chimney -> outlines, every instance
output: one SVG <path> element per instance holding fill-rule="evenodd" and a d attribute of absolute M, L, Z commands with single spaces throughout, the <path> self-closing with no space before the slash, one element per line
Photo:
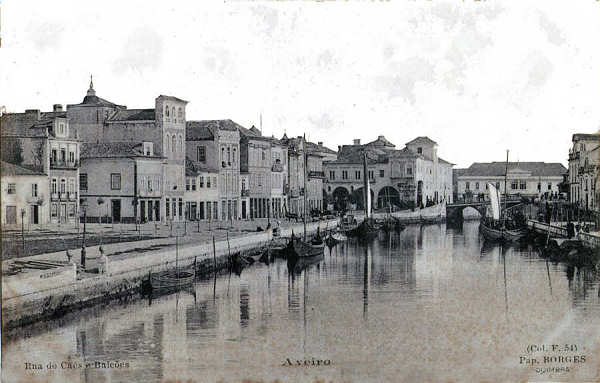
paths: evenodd
<path fill-rule="evenodd" d="M 27 109 L 26 108 L 25 113 L 27 117 L 32 119 L 39 120 L 40 118 L 40 110 L 38 109 Z"/>
<path fill-rule="evenodd" d="M 53 111 L 56 112 L 61 112 L 63 111 L 63 107 L 62 104 L 54 104 L 53 107 Z"/>
<path fill-rule="evenodd" d="M 338 153 L 341 152 L 342 148 L 342 146 L 340 145 L 338 145 Z"/>
<path fill-rule="evenodd" d="M 382 140 L 386 138 L 382 135 L 379 135 L 378 138 L 380 140 Z"/>
<path fill-rule="evenodd" d="M 360 141 L 362 140 L 359 139 L 354 139 L 353 141 L 353 145 L 360 145 Z"/>
<path fill-rule="evenodd" d="M 323 142 L 318 142 L 318 146 L 321 147 L 323 146 Z"/>

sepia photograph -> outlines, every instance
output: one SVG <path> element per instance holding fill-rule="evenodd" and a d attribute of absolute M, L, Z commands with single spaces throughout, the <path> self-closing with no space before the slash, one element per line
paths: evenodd
<path fill-rule="evenodd" d="M 8 383 L 284 383 L 600 382 L 600 0 L 263 0 L 148 1 L 0 0 L 1 381 Z"/>

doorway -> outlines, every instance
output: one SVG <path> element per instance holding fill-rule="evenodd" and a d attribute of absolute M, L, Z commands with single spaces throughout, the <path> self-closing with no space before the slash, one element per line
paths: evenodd
<path fill-rule="evenodd" d="M 37 205 L 31 205 L 30 223 L 33 224 L 39 224 L 39 206 Z"/>
<path fill-rule="evenodd" d="M 117 199 L 113 199 L 115 200 L 111 200 L 112 206 L 112 218 L 114 223 L 119 223 L 121 219 L 121 200 Z"/>

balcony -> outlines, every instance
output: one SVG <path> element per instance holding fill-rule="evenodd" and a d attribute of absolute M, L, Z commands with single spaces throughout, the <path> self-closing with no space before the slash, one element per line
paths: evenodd
<path fill-rule="evenodd" d="M 308 177 L 311 178 L 315 178 L 324 179 L 326 178 L 325 175 L 324 171 L 316 171 L 312 170 L 308 172 Z"/>
<path fill-rule="evenodd" d="M 248 189 L 242 189 L 241 192 L 241 196 L 244 197 L 249 197 L 250 195 L 250 190 Z"/>
<path fill-rule="evenodd" d="M 271 169 L 272 172 L 283 172 L 283 165 L 280 163 L 274 163 Z"/>
<path fill-rule="evenodd" d="M 79 161 L 61 161 L 57 160 L 53 161 L 51 159 L 50 164 L 50 168 L 53 169 L 75 169 L 79 167 Z"/>

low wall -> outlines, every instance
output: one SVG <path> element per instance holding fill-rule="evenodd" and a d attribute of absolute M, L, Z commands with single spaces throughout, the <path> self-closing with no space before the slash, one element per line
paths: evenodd
<path fill-rule="evenodd" d="M 172 247 L 164 250 L 129 257 L 121 255 L 103 258 L 100 267 L 105 273 L 79 280 L 75 280 L 75 270 L 72 266 L 66 267 L 58 273 L 44 278 L 39 276 L 55 270 L 47 270 L 3 277 L 2 320 L 4 328 L 17 327 L 43 319 L 58 316 L 67 311 L 134 294 L 139 291 L 143 281 L 149 273 L 175 268 L 176 257 L 179 265 L 184 266 L 192 264 L 196 261 L 198 266 L 207 265 L 202 270 L 213 272 L 213 246 L 211 241 L 199 244 L 187 244 L 176 249 Z M 229 249 L 226 239 L 215 242 L 217 270 L 226 266 L 228 253 L 251 250 L 265 245 L 271 238 L 271 232 L 258 232 L 235 238 L 229 239 Z M 326 227 L 333 228 L 338 224 L 336 220 L 307 223 L 307 233 L 314 233 L 319 226 L 323 231 Z M 283 229 L 282 236 L 291 236 L 291 229 Z M 37 282 L 46 279 L 50 280 L 46 282 Z"/>

